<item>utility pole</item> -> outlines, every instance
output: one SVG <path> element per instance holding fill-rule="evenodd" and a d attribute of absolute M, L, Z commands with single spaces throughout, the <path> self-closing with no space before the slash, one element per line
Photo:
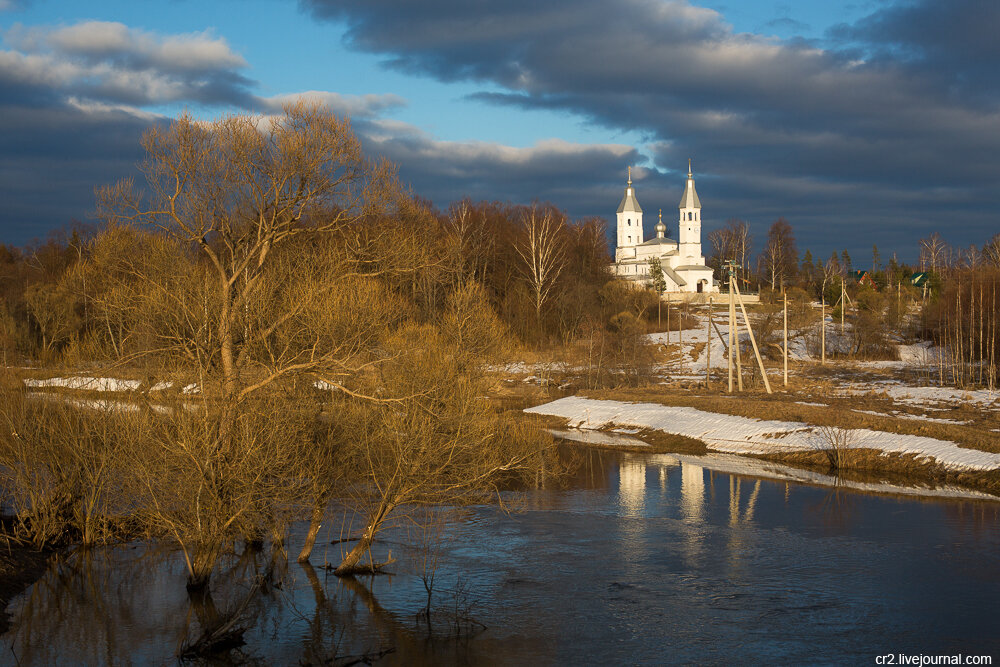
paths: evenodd
<path fill-rule="evenodd" d="M 710 294 L 709 299 L 708 317 L 707 334 L 707 343 L 706 352 L 707 356 L 706 371 L 706 389 L 710 388 L 711 355 L 711 344 L 712 316 L 712 298 Z"/>
<path fill-rule="evenodd" d="M 735 309 L 733 299 L 733 261 L 728 261 L 726 265 L 728 271 L 729 283 L 728 291 L 729 303 L 729 326 L 728 333 L 729 343 L 727 352 L 728 370 L 728 392 L 733 393 L 733 350 Z"/>
<path fill-rule="evenodd" d="M 845 295 L 846 291 L 845 288 L 845 282 L 842 277 L 842 291 L 840 301 L 841 312 L 840 321 L 840 333 L 842 337 L 844 334 L 844 312 L 846 308 Z"/>
<path fill-rule="evenodd" d="M 683 326 L 684 318 L 682 314 L 678 313 L 678 342 L 680 357 L 680 366 L 683 372 L 684 365 L 683 336 L 682 338 L 683 330 Z M 686 301 L 685 303 L 685 315 L 687 310 Z"/>
<path fill-rule="evenodd" d="M 772 392 L 759 351 L 747 314 L 742 298 L 738 291 L 737 286 L 737 297 L 739 300 L 739 304 L 752 346 L 767 393 L 771 394 Z"/>
<path fill-rule="evenodd" d="M 825 364 L 825 293 L 821 298 L 821 364 Z"/>
<path fill-rule="evenodd" d="M 787 310 L 787 294 L 783 290 L 784 310 L 784 343 L 783 348 L 784 364 L 783 368 L 784 372 L 784 386 L 787 387 L 788 383 L 788 333 Z"/>

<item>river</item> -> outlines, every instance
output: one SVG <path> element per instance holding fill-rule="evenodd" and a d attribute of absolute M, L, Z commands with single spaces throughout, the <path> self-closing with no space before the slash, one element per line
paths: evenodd
<path fill-rule="evenodd" d="M 302 567 L 265 550 L 228 557 L 213 582 L 211 599 L 190 601 L 179 556 L 163 547 L 135 544 L 70 554 L 54 563 L 46 575 L 9 606 L 12 628 L 4 637 L 0 663 L 27 665 L 84 665 L 175 664 L 181 647 L 194 641 L 200 627 L 237 609 L 245 644 L 221 656 L 193 659 L 190 664 L 333 665 L 382 654 L 379 664 L 552 664 L 781 663 L 875 664 L 876 656 L 888 654 L 988 654 L 1000 660 L 1000 626 L 995 611 L 1000 595 L 1000 502 L 976 499 L 907 497 L 734 474 L 707 458 L 616 452 L 581 447 L 570 450 L 577 469 L 559 488 L 528 491 L 510 515 L 494 505 L 469 508 L 443 516 L 439 532 L 417 531 L 404 522 L 388 533 L 375 558 L 393 551 L 395 575 L 342 582 L 320 567 Z M 336 561 L 341 546 L 326 544 L 342 530 L 337 519 L 312 562 Z M 420 571 L 435 572 L 430 618 L 420 614 L 428 599 Z M 293 528 L 292 554 L 303 527 Z M 436 556 L 436 568 L 421 568 Z"/>

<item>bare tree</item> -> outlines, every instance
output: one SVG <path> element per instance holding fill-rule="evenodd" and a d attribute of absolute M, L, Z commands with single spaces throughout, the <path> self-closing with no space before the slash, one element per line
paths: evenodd
<path fill-rule="evenodd" d="M 920 265 L 923 270 L 929 269 L 934 272 L 938 272 L 946 266 L 946 260 L 948 252 L 948 246 L 937 232 L 933 232 L 930 236 L 920 240 Z"/>
<path fill-rule="evenodd" d="M 515 248 L 522 261 L 523 276 L 530 289 L 536 314 L 536 320 L 540 320 L 543 309 L 549 303 L 557 286 L 559 277 L 566 265 L 565 242 L 565 221 L 550 209 L 539 211 L 537 206 L 532 206 L 522 219 L 523 234 L 517 241 Z"/>
<path fill-rule="evenodd" d="M 742 268 L 745 274 L 749 272 L 749 261 L 752 248 L 752 240 L 748 224 L 744 221 L 734 218 L 728 220 L 725 227 L 714 231 L 709 234 L 709 240 L 713 247 L 713 265 L 719 269 L 726 260 L 733 260 Z"/>
<path fill-rule="evenodd" d="M 392 391 L 381 404 L 369 403 L 357 416 L 358 446 L 351 448 L 347 464 L 353 472 L 348 490 L 365 517 L 361 536 L 335 570 L 339 576 L 376 570 L 381 566 L 369 558 L 368 564 L 361 563 L 379 532 L 399 508 L 435 504 L 463 504 L 497 493 L 498 485 L 523 472 L 533 470 L 549 441 L 531 425 L 497 411 L 483 396 L 488 376 L 483 362 L 506 347 L 507 334 L 495 315 L 483 303 L 478 287 L 473 282 L 457 291 L 438 328 L 414 325 L 403 328 L 388 342 L 391 347 L 405 352 L 377 368 L 380 385 Z"/>
<path fill-rule="evenodd" d="M 241 383 L 241 371 L 253 361 L 250 352 L 298 309 L 293 307 L 276 322 L 256 331 L 240 330 L 239 318 L 266 287 L 264 280 L 273 252 L 306 235 L 338 233 L 395 199 L 393 168 L 386 163 L 371 165 L 365 159 L 348 123 L 319 106 L 300 103 L 286 106 L 283 115 L 275 119 L 235 114 L 206 125 L 185 114 L 166 128 L 154 127 L 142 137 L 147 156 L 141 166 L 151 193 L 148 202 L 133 192 L 130 180 L 99 191 L 99 210 L 112 222 L 124 220 L 151 224 L 185 244 L 198 246 L 212 268 L 215 297 L 214 333 L 218 343 L 224 397 L 240 398 L 288 373 L 312 369 L 326 360 L 314 357 L 287 364 L 258 381 Z"/>
<path fill-rule="evenodd" d="M 797 266 L 797 251 L 793 232 L 790 224 L 783 218 L 779 218 L 770 227 L 766 244 L 761 256 L 761 264 L 764 271 L 769 277 L 772 290 L 786 284 L 794 274 Z"/>
<path fill-rule="evenodd" d="M 153 128 L 142 139 L 148 156 L 142 166 L 150 192 L 148 199 L 135 194 L 129 181 L 99 191 L 99 208 L 112 224 L 144 223 L 157 232 L 145 251 L 149 264 L 124 263 L 119 282 L 133 293 L 107 304 L 135 309 L 129 320 L 155 322 L 138 354 L 170 354 L 181 369 L 197 379 L 205 403 L 196 416 L 180 408 L 148 425 L 147 446 L 135 448 L 136 483 L 145 500 L 147 520 L 174 538 L 185 553 L 191 589 L 204 587 L 225 544 L 240 536 L 256 540 L 289 489 L 275 488 L 275 480 L 298 480 L 289 453 L 317 415 L 278 400 L 298 381 L 342 381 L 378 363 L 356 331 L 329 330 L 315 314 L 349 280 L 386 272 L 397 258 L 379 230 L 369 230 L 375 215 L 401 201 L 390 165 L 367 163 L 348 123 L 318 106 L 289 105 L 280 117 L 229 116 L 205 125 L 185 115 L 166 128 Z M 354 392 L 361 401 L 371 395 L 363 390 Z"/>
<path fill-rule="evenodd" d="M 984 259 L 995 267 L 1000 268 L 1000 233 L 996 233 L 990 238 L 984 246 L 982 252 Z"/>

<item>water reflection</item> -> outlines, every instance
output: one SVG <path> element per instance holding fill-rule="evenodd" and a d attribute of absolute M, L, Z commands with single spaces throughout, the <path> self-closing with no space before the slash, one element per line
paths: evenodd
<path fill-rule="evenodd" d="M 510 664 L 728 662 L 861 662 L 883 651 L 994 653 L 1000 650 L 990 610 L 1000 592 L 1000 504 L 961 500 L 917 500 L 860 495 L 849 490 L 810 487 L 729 473 L 695 457 L 576 450 L 569 488 L 530 490 L 523 512 L 509 516 L 493 506 L 472 508 L 445 525 L 430 617 L 421 615 L 426 599 L 413 538 L 402 529 L 386 536 L 399 560 L 396 576 L 340 581 L 323 569 L 289 563 L 283 550 L 246 549 L 226 559 L 206 598 L 190 599 L 184 589 L 184 569 L 176 553 L 141 545 L 74 553 L 53 564 L 46 576 L 11 605 L 12 628 L 3 641 L 21 665 L 166 664 L 226 619 L 237 618 L 245 645 L 194 664 L 332 664 L 359 659 L 405 665 L 467 663 Z M 298 526 L 290 542 L 302 539 Z"/>
<path fill-rule="evenodd" d="M 646 462 L 635 456 L 626 456 L 619 466 L 619 493 L 623 516 L 639 517 L 643 515 L 646 493 Z"/>
<path fill-rule="evenodd" d="M 702 520 L 704 509 L 705 486 L 704 481 L 705 472 L 703 467 L 689 463 L 681 462 L 681 493 L 682 505 L 685 519 L 692 523 L 696 523 Z"/>

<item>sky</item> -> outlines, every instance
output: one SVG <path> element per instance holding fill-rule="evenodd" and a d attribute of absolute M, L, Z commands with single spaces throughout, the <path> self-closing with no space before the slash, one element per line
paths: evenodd
<path fill-rule="evenodd" d="M 778 216 L 791 222 L 800 250 L 823 256 L 847 248 L 859 264 L 878 246 L 883 258 L 916 259 L 919 239 L 937 231 L 956 248 L 982 244 L 1000 229 L 1000 76 L 1000 4 L 986 0 L 829 0 L 822 2 L 643 0 L 160 0 L 0 0 L 0 243 L 25 244 L 75 220 L 93 222 L 94 187 L 136 175 L 142 131 L 186 111 L 206 120 L 228 113 L 274 114 L 284 102 L 303 95 L 348 116 L 367 151 L 397 162 L 403 182 L 444 211 L 454 200 L 549 201 L 576 218 L 599 215 L 613 223 L 629 165 L 649 236 L 660 208 L 671 233 L 690 157 L 702 203 L 705 235 L 734 217 L 749 221 L 758 250 Z"/>

